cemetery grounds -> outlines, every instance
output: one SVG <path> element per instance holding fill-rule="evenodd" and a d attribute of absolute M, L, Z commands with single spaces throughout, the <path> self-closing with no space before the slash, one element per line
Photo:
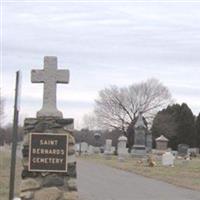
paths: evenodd
<path fill-rule="evenodd" d="M 93 162 L 109 166 L 115 168 L 127 171 L 138 174 L 143 176 L 160 180 L 176 185 L 187 188 L 195 190 L 200 191 L 200 158 L 195 158 L 190 161 L 186 162 L 180 161 L 176 161 L 175 167 L 167 167 L 161 166 L 161 164 L 157 162 L 157 166 L 153 167 L 149 167 L 144 163 L 139 163 L 137 159 L 130 158 L 123 162 L 119 162 L 117 156 L 112 156 L 111 159 L 105 159 L 103 155 L 93 155 L 89 156 L 81 156 L 76 159 L 83 159 L 89 162 Z M 0 151 L 0 194 L 1 200 L 8 200 L 9 186 L 10 161 L 10 151 Z M 16 161 L 16 169 L 15 192 L 16 196 L 19 196 L 19 188 L 21 177 L 21 159 L 18 158 Z"/>
<path fill-rule="evenodd" d="M 106 159 L 103 155 L 94 155 L 86 156 L 88 155 L 83 155 L 79 158 L 82 159 L 87 160 L 90 162 L 94 162 L 100 164 L 106 165 L 114 168 L 126 171 L 140 175 L 158 180 L 159 180 L 182 187 L 194 190 L 200 191 L 200 157 L 196 158 L 192 158 L 194 159 L 188 161 L 183 159 L 177 160 L 176 158 L 174 167 L 168 166 L 163 166 L 161 165 L 161 161 L 156 160 L 156 166 L 152 167 L 149 167 L 147 163 L 143 160 L 135 158 L 128 158 L 127 160 L 123 161 L 119 161 L 117 156 L 111 156 L 111 158 L 110 159 Z"/>
<path fill-rule="evenodd" d="M 0 199 L 2 200 L 6 200 L 8 199 L 9 189 L 9 182 L 10 168 L 10 164 L 11 152 L 8 150 L 4 150 L 6 151 L 0 151 Z M 19 198 L 19 189 L 21 178 L 21 173 L 22 169 L 21 164 L 21 159 L 17 158 L 16 161 L 16 168 L 15 185 L 15 196 L 18 196 Z"/>

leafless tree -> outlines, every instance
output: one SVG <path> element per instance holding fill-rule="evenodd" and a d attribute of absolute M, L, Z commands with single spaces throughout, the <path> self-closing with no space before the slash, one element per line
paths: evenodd
<path fill-rule="evenodd" d="M 127 87 L 120 88 L 116 86 L 112 86 L 104 89 L 99 92 L 99 97 L 96 101 L 95 109 L 95 113 L 97 117 L 98 122 L 102 127 L 111 128 L 116 128 L 126 133 L 127 127 L 133 122 L 140 112 L 143 114 L 146 119 L 150 122 L 155 114 L 160 110 L 164 108 L 172 102 L 171 94 L 168 89 L 160 82 L 156 79 L 149 79 L 147 81 L 131 85 Z"/>
<path fill-rule="evenodd" d="M 87 113 L 89 114 L 85 114 L 83 117 L 83 124 L 84 128 L 91 130 L 94 130 L 98 128 L 97 126 L 97 122 L 96 115 L 93 114 L 95 113 Z"/>
<path fill-rule="evenodd" d="M 0 92 L 0 128 L 2 126 L 4 115 L 4 100 L 1 94 L 1 89 Z"/>

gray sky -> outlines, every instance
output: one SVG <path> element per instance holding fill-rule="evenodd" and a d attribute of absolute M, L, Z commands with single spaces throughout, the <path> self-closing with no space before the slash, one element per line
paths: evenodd
<path fill-rule="evenodd" d="M 76 127 L 81 127 L 81 119 L 83 115 L 92 111 L 94 104 L 94 99 L 98 96 L 98 91 L 113 84 L 120 86 L 126 86 L 153 77 L 158 79 L 169 88 L 175 100 L 179 103 L 186 102 L 197 115 L 200 111 L 200 6 L 200 2 L 191 1 L 186 2 L 180 1 L 173 2 L 167 1 L 145 1 L 139 2 L 129 1 L 91 1 L 67 1 L 63 2 L 45 1 L 6 1 L 2 2 L 2 21 L 1 25 L 2 31 L 2 58 L 1 62 L 2 76 L 1 85 L 2 93 L 6 100 L 6 122 L 12 121 L 15 74 L 15 70 L 21 69 L 23 75 L 21 105 L 20 113 L 22 122 L 24 117 L 35 117 L 36 112 L 41 108 L 42 100 L 42 84 L 30 84 L 30 69 L 43 69 L 43 56 L 48 55 L 58 56 L 58 68 L 70 69 L 70 85 L 58 85 L 58 109 L 63 111 L 64 117 L 74 117 L 76 121 Z"/>

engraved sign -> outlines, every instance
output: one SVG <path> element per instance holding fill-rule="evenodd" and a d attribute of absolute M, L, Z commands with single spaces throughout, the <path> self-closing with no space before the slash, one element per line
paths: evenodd
<path fill-rule="evenodd" d="M 35 133 L 30 133 L 29 155 L 29 171 L 33 171 L 58 172 L 67 172 L 67 165 L 68 145 L 68 135 L 66 134 Z"/>

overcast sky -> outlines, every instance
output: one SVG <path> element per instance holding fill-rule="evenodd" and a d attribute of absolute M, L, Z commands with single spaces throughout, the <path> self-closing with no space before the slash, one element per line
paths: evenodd
<path fill-rule="evenodd" d="M 1 23 L 2 33 L 2 52 L 1 67 L 2 73 L 1 82 L 2 94 L 6 101 L 5 109 L 6 115 L 6 122 L 12 121 L 15 73 L 19 68 L 23 74 L 22 84 L 20 118 L 21 123 L 24 117 L 35 117 L 37 111 L 41 108 L 42 100 L 42 84 L 31 84 L 30 79 L 30 69 L 43 69 L 43 56 L 48 55 L 58 56 L 58 68 L 70 70 L 70 83 L 66 85 L 59 85 L 57 94 L 58 98 L 58 107 L 63 113 L 65 117 L 74 117 L 76 122 L 76 127 L 81 127 L 81 119 L 83 115 L 92 111 L 94 104 L 94 100 L 98 95 L 98 91 L 111 85 L 126 86 L 153 77 L 158 79 L 169 88 L 174 99 L 179 103 L 186 102 L 197 115 L 200 111 L 200 13 L 200 2 L 191 2 L 176 1 L 176 3 L 168 1 L 144 1 L 140 2 L 109 1 L 105 2 L 75 1 L 56 2 L 46 1 L 7 1 L 2 2 L 2 19 Z"/>

